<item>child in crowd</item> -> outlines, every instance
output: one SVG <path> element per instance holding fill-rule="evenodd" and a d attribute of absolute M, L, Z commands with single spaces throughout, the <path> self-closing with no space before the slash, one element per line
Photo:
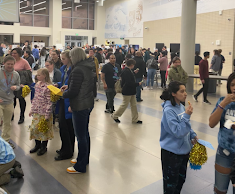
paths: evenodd
<path fill-rule="evenodd" d="M 51 79 L 50 81 L 49 73 L 47 69 L 39 69 L 37 72 L 37 76 L 38 82 L 35 86 L 35 95 L 33 100 L 32 103 L 31 112 L 30 110 L 29 116 L 33 116 L 32 125 L 31 123 L 30 130 L 30 140 L 35 139 L 35 147 L 29 151 L 31 152 L 29 153 L 35 153 L 36 151 L 38 156 L 45 154 L 47 150 L 47 144 L 49 139 L 50 141 L 53 137 L 53 129 L 52 131 L 53 125 L 52 103 L 50 97 L 51 92 L 47 87 L 47 86 L 52 84 Z M 44 131 L 39 130 L 40 124 L 43 119 L 46 119 L 47 125 L 47 129 Z"/>
<path fill-rule="evenodd" d="M 183 83 L 177 81 L 173 81 L 169 84 L 168 89 L 164 90 L 160 98 L 165 101 L 162 105 L 163 109 L 163 115 L 161 123 L 161 134 L 160 138 L 161 154 L 162 167 L 164 187 L 164 193 L 168 194 L 179 193 L 181 190 L 186 179 L 187 164 L 189 159 L 189 154 L 191 150 L 192 146 L 191 139 L 194 144 L 197 139 L 197 134 L 191 129 L 190 118 L 193 112 L 193 108 L 190 103 L 188 107 L 185 111 L 185 107 L 180 103 L 185 101 L 187 96 L 186 89 Z"/>
<path fill-rule="evenodd" d="M 14 98 L 15 96 L 13 92 L 16 91 L 20 90 L 20 79 L 19 74 L 15 71 L 14 70 L 15 60 L 12 56 L 8 56 L 4 58 L 4 65 L 5 66 L 0 69 L 0 118 L 3 118 L 3 124 L 2 133 L 1 135 L 3 139 L 9 143 L 10 138 L 11 124 L 11 118 L 13 114 L 14 110 L 13 101 L 14 103 Z M 14 149 L 14 146 L 11 142 L 10 144 Z"/>

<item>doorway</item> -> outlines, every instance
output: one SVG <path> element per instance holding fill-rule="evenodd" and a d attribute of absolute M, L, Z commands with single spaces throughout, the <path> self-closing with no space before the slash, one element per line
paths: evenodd
<path fill-rule="evenodd" d="M 65 46 L 66 48 L 68 44 L 69 45 L 73 48 L 74 47 L 82 47 L 88 43 L 88 36 L 65 36 Z"/>

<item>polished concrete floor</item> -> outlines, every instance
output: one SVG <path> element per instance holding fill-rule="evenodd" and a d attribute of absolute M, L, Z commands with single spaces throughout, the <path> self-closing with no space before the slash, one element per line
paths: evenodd
<path fill-rule="evenodd" d="M 31 119 L 27 116 L 29 112 L 31 103 L 28 96 L 27 101 L 26 122 L 18 126 L 19 106 L 15 108 L 15 119 L 12 123 L 12 140 L 16 145 L 15 151 L 18 160 L 22 163 L 22 167 L 25 173 L 24 179 L 20 180 L 13 180 L 10 184 L 5 187 L 10 194 L 39 194 L 43 193 L 47 194 L 65 194 L 69 193 L 76 194 L 127 194 L 131 193 L 136 194 L 162 194 L 162 178 L 159 141 L 160 133 L 160 125 L 162 114 L 161 101 L 159 97 L 162 90 L 154 87 L 154 90 L 143 90 L 142 97 L 144 101 L 138 104 L 139 117 L 143 121 L 143 125 L 131 124 L 131 112 L 129 108 L 120 119 L 121 123 L 117 124 L 111 119 L 109 114 L 105 114 L 104 111 L 106 98 L 103 91 L 99 91 L 98 97 L 100 101 L 95 103 L 95 107 L 91 114 L 90 125 L 91 147 L 90 163 L 85 174 L 68 174 L 65 169 L 71 165 L 70 160 L 60 161 L 55 161 L 56 150 L 60 148 L 61 143 L 60 139 L 59 132 L 55 130 L 55 136 L 53 140 L 49 142 L 48 151 L 45 155 L 39 157 L 35 154 L 29 154 L 29 150 L 34 146 L 34 141 L 29 141 L 29 132 L 28 127 L 31 123 Z M 188 94 L 188 99 L 194 107 L 194 112 L 191 118 L 192 127 L 197 133 L 199 138 L 211 142 L 214 147 L 217 148 L 217 139 L 218 127 L 214 129 L 210 129 L 208 125 L 208 119 L 219 97 L 226 94 L 226 81 L 217 88 L 217 93 L 208 95 L 208 99 L 213 105 L 202 104 L 202 96 L 199 97 L 199 103 L 193 102 L 191 94 Z M 213 194 L 214 170 L 213 168 L 216 151 L 207 149 L 209 159 L 207 164 L 199 171 L 188 170 L 188 178 L 184 186 L 182 194 L 189 194 L 193 193 L 204 194 Z M 118 108 L 122 101 L 122 97 L 119 93 L 115 99 L 115 107 Z M 77 152 L 77 148 L 74 155 L 76 158 Z M 195 87 L 200 90 L 200 85 Z"/>

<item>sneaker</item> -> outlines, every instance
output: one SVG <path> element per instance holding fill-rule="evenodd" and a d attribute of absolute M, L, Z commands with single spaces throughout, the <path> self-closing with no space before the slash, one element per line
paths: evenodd
<path fill-rule="evenodd" d="M 22 178 L 24 175 L 23 171 L 22 170 L 22 169 L 17 166 L 17 167 L 10 171 L 10 175 L 14 178 Z"/>
<path fill-rule="evenodd" d="M 106 108 L 105 113 L 111 113 L 111 111 L 107 109 Z"/>
<path fill-rule="evenodd" d="M 11 149 L 15 149 L 15 145 L 13 143 L 9 142 L 8 141 L 9 145 L 13 148 Z"/>
<path fill-rule="evenodd" d="M 139 120 L 139 121 L 136 122 L 136 124 L 142 124 L 143 122 Z"/>
<path fill-rule="evenodd" d="M 150 90 L 153 90 L 153 87 L 150 87 Z"/>
<path fill-rule="evenodd" d="M 197 97 L 198 96 L 192 95 L 193 98 L 195 102 L 198 102 Z"/>
<path fill-rule="evenodd" d="M 24 123 L 24 117 L 20 117 L 19 122 L 18 120 L 18 124 L 20 124 Z"/>
<path fill-rule="evenodd" d="M 12 168 L 16 168 L 18 166 L 20 169 L 21 167 L 21 163 L 17 161 L 15 161 L 15 163 Z"/>
<path fill-rule="evenodd" d="M 69 167 L 68 169 L 67 167 L 67 172 L 71 174 L 76 174 L 83 173 L 85 172 L 80 172 L 75 170 L 74 167 Z"/>
<path fill-rule="evenodd" d="M 144 100 L 142 99 L 138 100 L 136 101 L 138 102 L 142 102 Z"/>
<path fill-rule="evenodd" d="M 147 86 L 142 89 L 148 90 L 151 88 Z"/>
<path fill-rule="evenodd" d="M 72 164 L 76 164 L 77 163 L 77 159 L 73 159 L 69 162 Z"/>
<path fill-rule="evenodd" d="M 97 102 L 100 100 L 97 98 L 93 99 Z"/>
<path fill-rule="evenodd" d="M 212 104 L 207 100 L 205 101 L 203 102 L 210 105 Z"/>
<path fill-rule="evenodd" d="M 117 117 L 116 119 L 112 116 L 114 115 L 112 113 L 111 117 L 116 123 L 120 123 L 120 121 Z"/>

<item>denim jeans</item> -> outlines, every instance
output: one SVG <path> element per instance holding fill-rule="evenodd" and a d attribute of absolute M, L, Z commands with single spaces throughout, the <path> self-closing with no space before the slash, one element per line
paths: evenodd
<path fill-rule="evenodd" d="M 231 153 L 228 156 L 223 153 L 224 149 L 222 147 L 218 146 L 215 163 L 219 165 L 220 166 L 227 168 L 231 168 L 233 163 L 233 160 L 235 156 L 235 153 Z M 228 174 L 223 174 L 215 170 L 215 183 L 214 187 L 218 189 L 219 191 L 223 192 L 227 191 L 229 186 L 230 180 L 230 175 Z M 235 189 L 233 186 L 233 194 L 235 194 Z"/>
<path fill-rule="evenodd" d="M 154 85 L 154 78 L 156 73 L 156 69 L 148 69 L 147 78 L 147 86 L 149 87 Z"/>
<path fill-rule="evenodd" d="M 74 165 L 74 169 L 77 171 L 85 173 L 86 171 L 86 166 L 89 162 L 90 149 L 90 145 L 89 126 L 89 122 L 90 114 L 92 110 L 92 108 L 88 108 L 90 109 L 87 109 L 79 111 L 73 111 L 72 118 L 73 116 L 73 119 L 74 131 L 77 138 L 78 144 L 78 148 L 79 152 L 77 158 L 77 163 Z"/>
<path fill-rule="evenodd" d="M 137 101 L 140 101 L 141 99 L 141 92 L 142 86 L 138 86 L 137 88 L 136 86 L 136 97 Z M 142 81 L 144 79 L 140 78 L 136 78 L 136 83 L 138 83 Z"/>

